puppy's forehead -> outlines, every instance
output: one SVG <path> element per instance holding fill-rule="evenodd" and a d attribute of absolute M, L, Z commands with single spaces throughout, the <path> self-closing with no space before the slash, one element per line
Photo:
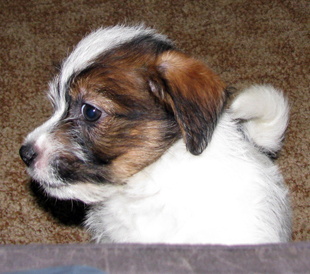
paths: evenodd
<path fill-rule="evenodd" d="M 116 50 L 122 47 L 124 48 L 126 44 L 131 45 L 131 47 L 137 46 L 143 39 L 143 37 L 149 37 L 161 52 L 162 51 L 169 47 L 171 48 L 173 44 L 166 36 L 156 33 L 155 30 L 146 28 L 143 25 L 131 27 L 118 26 L 102 29 L 98 29 L 97 31 L 93 32 L 80 41 L 74 50 L 63 63 L 61 72 L 50 85 L 50 96 L 54 104 L 55 108 L 61 111 L 65 110 L 66 108 L 67 97 L 72 79 L 84 71 L 88 69 L 102 56 L 114 54 Z M 163 47 L 159 45 L 165 45 Z"/>
<path fill-rule="evenodd" d="M 160 41 L 164 41 L 168 42 L 168 40 L 165 36 L 155 33 L 155 31 L 151 29 L 144 28 L 143 26 L 135 27 L 125 27 L 117 26 L 110 28 L 104 29 L 100 29 L 94 32 L 87 36 L 79 42 L 75 49 L 65 61 L 63 64 L 62 69 L 59 80 L 60 86 L 65 86 L 70 77 L 74 74 L 84 69 L 89 66 L 94 62 L 95 62 L 99 55 L 103 54 L 114 49 L 127 42 L 139 39 L 139 37 L 146 36 L 151 36 Z"/>

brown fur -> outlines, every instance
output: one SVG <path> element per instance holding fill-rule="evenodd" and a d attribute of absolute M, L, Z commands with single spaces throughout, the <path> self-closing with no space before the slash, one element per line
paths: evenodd
<path fill-rule="evenodd" d="M 194 154 L 200 154 L 205 148 L 210 140 L 218 118 L 222 110 L 226 100 L 225 85 L 216 74 L 201 62 L 184 54 L 177 51 L 169 51 L 162 54 L 156 62 L 158 69 L 166 80 L 169 87 L 169 91 L 159 95 L 173 110 L 174 113 L 182 132 L 183 137 L 187 145 L 188 150 Z"/>

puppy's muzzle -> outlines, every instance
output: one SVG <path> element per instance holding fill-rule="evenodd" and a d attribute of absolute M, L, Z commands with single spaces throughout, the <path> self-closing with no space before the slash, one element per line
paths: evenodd
<path fill-rule="evenodd" d="M 28 168 L 31 165 L 37 156 L 37 153 L 34 151 L 33 146 L 28 144 L 29 145 L 24 145 L 20 148 L 19 153 L 21 158 L 27 166 Z"/>

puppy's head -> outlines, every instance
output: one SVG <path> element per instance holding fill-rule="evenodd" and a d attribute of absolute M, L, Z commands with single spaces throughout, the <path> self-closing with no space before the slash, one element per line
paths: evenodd
<path fill-rule="evenodd" d="M 165 37 L 151 30 L 139 27 L 116 27 L 107 29 L 101 29 L 83 39 L 63 64 L 61 72 L 50 85 L 50 95 L 54 108 L 54 113 L 49 120 L 29 134 L 19 152 L 27 167 L 29 174 L 50 194 L 59 198 L 73 198 L 88 202 L 100 200 L 104 194 L 98 192 L 99 188 L 111 189 L 126 183 L 127 179 L 155 161 L 177 140 L 182 137 L 190 153 L 197 155 L 203 152 L 210 140 L 225 101 L 224 83 L 203 63 L 176 50 L 171 42 Z"/>

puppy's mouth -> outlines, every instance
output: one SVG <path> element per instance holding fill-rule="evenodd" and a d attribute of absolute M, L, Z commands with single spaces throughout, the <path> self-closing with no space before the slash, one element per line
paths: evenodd
<path fill-rule="evenodd" d="M 41 155 L 31 161 L 27 160 L 27 171 L 34 181 L 39 185 L 43 192 L 52 197 L 62 200 L 70 199 L 82 201 L 87 204 L 95 203 L 104 199 L 107 193 L 113 184 L 111 182 L 105 174 L 104 168 L 103 168 L 92 163 L 86 163 L 79 159 L 69 158 L 62 156 L 54 156 L 48 161 Z M 24 151 L 20 151 L 22 159 L 25 159 L 25 148 Z"/>
<path fill-rule="evenodd" d="M 72 161 L 74 160 L 69 160 L 63 157 L 58 157 L 54 159 L 50 162 L 51 169 L 55 172 L 53 172 L 55 177 L 60 178 L 62 179 L 60 180 L 66 184 L 75 182 L 78 180 L 79 176 L 79 169 L 82 163 L 82 161 L 78 160 Z"/>
<path fill-rule="evenodd" d="M 105 178 L 100 174 L 99 170 L 93 167 L 86 167 L 85 161 L 64 152 L 59 156 L 57 151 L 52 152 L 47 150 L 39 152 L 34 146 L 28 144 L 21 147 L 19 152 L 22 159 L 27 166 L 27 170 L 30 176 L 44 187 L 53 188 L 61 187 L 78 182 L 85 181 L 87 177 L 92 182 L 104 182 Z"/>
<path fill-rule="evenodd" d="M 89 161 L 86 162 L 79 159 L 70 159 L 60 156 L 60 157 L 53 159 L 50 164 L 51 168 L 54 172 L 53 171 L 54 176 L 66 185 L 71 184 L 82 182 L 86 182 L 96 184 L 101 184 L 112 183 L 108 178 L 107 172 L 105 172 L 106 168 L 106 165 L 97 165 Z"/>

